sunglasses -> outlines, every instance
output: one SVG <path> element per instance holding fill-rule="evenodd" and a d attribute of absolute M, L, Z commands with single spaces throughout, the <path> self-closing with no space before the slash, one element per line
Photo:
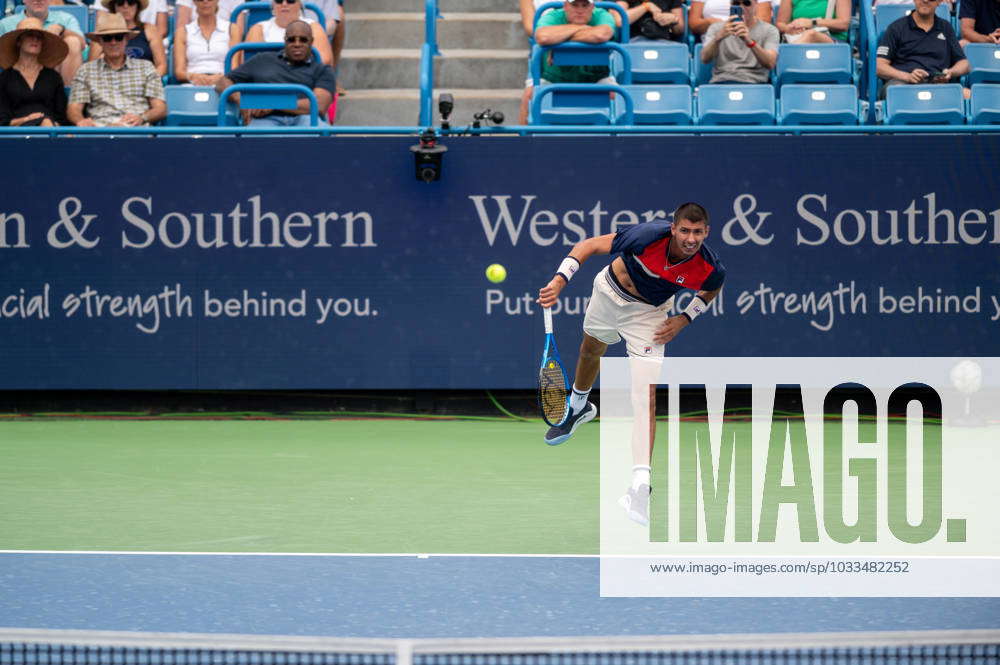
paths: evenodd
<path fill-rule="evenodd" d="M 138 0 L 115 0 L 114 4 L 117 7 L 121 7 L 125 5 L 134 6 L 138 4 Z"/>
<path fill-rule="evenodd" d="M 104 35 L 100 36 L 100 41 L 104 43 L 116 42 L 120 42 L 124 40 L 126 35 L 122 34 L 116 34 L 112 35 Z"/>
<path fill-rule="evenodd" d="M 741 5 L 745 7 L 747 7 L 751 6 L 752 2 L 752 0 L 732 0 L 731 5 Z"/>
<path fill-rule="evenodd" d="M 277 5 L 288 3 L 286 4 L 294 4 L 299 1 L 297 0 L 273 0 L 273 3 Z"/>
<path fill-rule="evenodd" d="M 298 43 L 307 44 L 311 41 L 311 37 L 301 36 L 285 36 L 285 43 L 291 44 Z"/>

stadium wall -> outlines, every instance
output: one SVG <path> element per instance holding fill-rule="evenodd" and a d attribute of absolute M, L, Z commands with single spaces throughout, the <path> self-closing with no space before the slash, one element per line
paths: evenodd
<path fill-rule="evenodd" d="M 681 201 L 701 201 L 713 216 L 709 244 L 721 256 L 729 276 L 717 304 L 669 347 L 672 355 L 779 356 L 1000 356 L 1000 135 L 908 136 L 784 136 L 448 138 L 442 179 L 429 185 L 415 180 L 410 138 L 255 138 L 65 139 L 5 141 L 7 163 L 34 165 L 5 175 L 0 208 L 0 331 L 3 341 L 0 389 L 423 389 L 530 388 L 534 383 L 543 327 L 532 298 L 576 240 L 668 215 Z M 565 362 L 572 366 L 591 280 L 606 260 L 591 260 L 564 292 L 555 327 Z M 483 272 L 491 262 L 506 265 L 507 281 L 492 285 Z"/>

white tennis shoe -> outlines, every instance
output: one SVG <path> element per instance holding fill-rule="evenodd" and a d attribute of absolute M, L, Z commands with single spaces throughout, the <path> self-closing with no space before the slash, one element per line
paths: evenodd
<path fill-rule="evenodd" d="M 624 508 L 629 519 L 641 525 L 645 526 L 649 524 L 649 498 L 651 491 L 650 485 L 641 484 L 638 488 L 634 489 L 630 487 L 625 494 L 618 501 L 619 505 Z"/>

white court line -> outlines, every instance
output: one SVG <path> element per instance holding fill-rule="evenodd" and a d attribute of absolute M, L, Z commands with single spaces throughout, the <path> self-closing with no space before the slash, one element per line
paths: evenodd
<path fill-rule="evenodd" d="M 598 554 L 572 554 L 496 553 L 321 553 L 265 552 L 131 551 L 103 550 L 14 550 L 0 549 L 0 554 L 43 554 L 102 555 L 143 556 L 179 556 L 310 557 L 322 557 L 419 558 L 561 558 L 596 559 L 603 558 Z M 855 560 L 860 557 L 854 555 L 826 555 L 822 556 L 806 554 L 772 555 L 748 555 L 743 554 L 733 557 L 739 559 L 813 559 L 817 558 Z M 973 559 L 1000 559 L 1000 556 L 988 555 L 896 555 L 881 557 L 887 560 L 942 559 L 968 560 Z M 621 555 L 605 555 L 609 559 L 623 559 L 627 558 L 646 559 L 720 559 L 726 557 L 716 554 L 689 554 L 682 556 Z"/>
<path fill-rule="evenodd" d="M 63 554 L 86 555 L 161 556 L 167 555 L 186 556 L 261 556 L 276 557 L 280 556 L 291 557 L 356 557 L 405 558 L 458 557 L 497 558 L 599 558 L 599 555 L 581 554 L 518 554 L 514 553 L 500 554 L 478 553 L 307 553 L 285 552 L 204 552 L 182 551 L 118 551 L 96 550 L 0 550 L 0 554 Z"/>

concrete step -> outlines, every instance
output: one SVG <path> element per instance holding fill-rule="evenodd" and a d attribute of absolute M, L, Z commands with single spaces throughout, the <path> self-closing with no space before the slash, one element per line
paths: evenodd
<path fill-rule="evenodd" d="M 519 49 L 442 49 L 442 56 L 435 58 L 435 86 L 443 88 L 483 89 L 504 88 L 512 89 L 522 87 L 526 76 L 528 52 L 527 48 Z M 420 49 L 344 49 L 339 71 L 341 84 L 349 89 L 419 88 Z"/>
<path fill-rule="evenodd" d="M 339 98 L 336 126 L 416 126 L 419 119 L 419 89 L 370 89 L 366 90 L 352 90 Z M 471 124 L 473 115 L 486 109 L 503 112 L 505 116 L 504 125 L 516 124 L 522 89 L 510 89 L 443 89 L 435 91 L 435 110 L 434 125 L 438 124 L 437 99 L 440 92 L 449 92 L 455 97 L 455 108 L 451 118 L 453 128 L 464 127 Z"/>
<path fill-rule="evenodd" d="M 438 41 L 440 48 L 516 49 L 525 47 L 527 40 L 520 23 L 520 16 L 516 13 L 460 12 L 454 13 L 444 13 L 438 24 Z M 412 12 L 365 12 L 350 13 L 350 46 L 354 48 L 372 48 L 380 46 L 390 46 L 394 48 L 420 48 L 424 42 L 424 17 L 422 13 Z"/>
<path fill-rule="evenodd" d="M 440 13 L 453 12 L 502 12 L 517 8 L 516 3 L 510 0 L 437 0 Z M 358 5 L 363 4 L 364 12 L 424 12 L 425 0 L 361 0 L 361 3 L 355 2 L 350 2 L 346 5 L 347 9 L 348 21 L 352 20 L 350 11 L 355 8 L 361 9 Z"/>

